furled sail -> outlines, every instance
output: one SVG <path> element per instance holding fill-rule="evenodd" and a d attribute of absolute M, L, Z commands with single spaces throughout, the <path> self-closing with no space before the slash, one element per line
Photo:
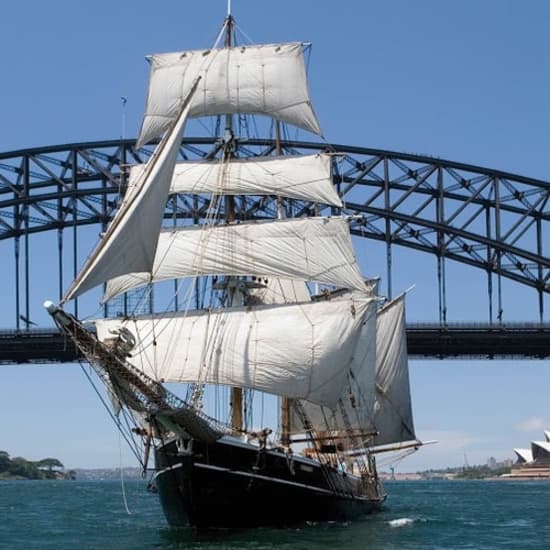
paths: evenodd
<path fill-rule="evenodd" d="M 314 218 L 294 218 L 226 225 L 184 227 L 160 233 L 156 256 L 151 273 L 133 273 L 118 277 L 108 282 L 105 297 L 105 301 L 123 292 L 150 282 L 179 278 L 213 274 L 271 276 L 318 282 L 366 291 L 366 286 L 357 265 L 346 220 L 341 217 L 327 218 L 318 217 Z"/>
<path fill-rule="evenodd" d="M 107 319 L 95 321 L 99 340 L 111 339 L 122 326 L 131 331 L 138 343 L 127 360 L 149 375 L 167 382 L 191 382 L 220 384 L 252 388 L 274 394 L 304 399 L 332 408 L 341 396 L 349 364 L 353 360 L 359 332 L 366 319 L 374 319 L 375 300 L 364 295 L 346 299 L 303 303 L 182 313 L 127 320 Z"/>
<path fill-rule="evenodd" d="M 377 317 L 377 362 L 376 385 L 376 400 L 374 408 L 374 422 L 379 433 L 373 440 L 373 445 L 380 445 L 415 440 L 411 402 L 408 367 L 406 333 L 404 294 L 397 298 L 383 307 Z"/>
<path fill-rule="evenodd" d="M 324 154 L 308 155 L 257 158 L 235 159 L 223 163 L 218 160 L 208 161 L 186 161 L 177 163 L 174 172 L 174 177 L 170 189 L 171 193 L 242 195 L 277 195 L 289 198 L 314 202 L 336 206 L 342 206 L 342 202 L 332 184 L 330 155 Z M 129 188 L 141 175 L 145 165 L 139 164 L 131 167 L 129 178 Z"/>
<path fill-rule="evenodd" d="M 127 273 L 136 271 L 141 272 L 150 271 L 153 263 L 169 189 L 186 119 L 191 105 L 190 101 L 196 89 L 199 80 L 195 80 L 191 85 L 178 117 L 165 137 L 159 144 L 149 161 L 140 181 L 137 181 L 125 198 L 103 237 L 94 251 L 65 295 L 63 303 L 114 277 Z"/>
<path fill-rule="evenodd" d="M 243 113 L 248 114 L 263 114 L 320 135 L 321 129 L 311 106 L 301 42 L 269 45 L 250 46 L 158 54 L 150 56 L 151 70 L 144 120 L 137 143 L 138 147 L 162 135 L 181 108 L 181 104 L 197 76 L 203 77 L 191 105 L 190 117 Z"/>

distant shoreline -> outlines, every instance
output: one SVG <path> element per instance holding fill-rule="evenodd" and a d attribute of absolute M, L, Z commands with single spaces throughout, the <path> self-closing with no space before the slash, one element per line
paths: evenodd
<path fill-rule="evenodd" d="M 435 482 L 439 481 L 444 482 L 484 481 L 550 481 L 550 476 L 543 477 L 525 476 L 514 476 L 506 475 L 490 477 L 475 478 L 453 477 L 423 477 L 413 473 L 411 473 L 409 477 L 407 474 L 401 474 L 400 477 L 395 477 L 394 479 L 381 477 L 382 483 L 400 482 L 404 481 L 409 482 L 423 482 L 421 481 Z"/>
<path fill-rule="evenodd" d="M 7 451 L 0 450 L 0 480 L 5 480 L 14 481 L 21 480 L 42 480 L 46 479 L 53 480 L 57 480 L 74 479 L 74 471 L 65 469 L 64 465 L 56 458 L 50 457 L 35 461 L 28 460 L 20 456 L 11 458 Z"/>
<path fill-rule="evenodd" d="M 72 472 L 56 472 L 50 477 L 26 477 L 21 475 L 13 474 L 7 474 L 4 472 L 0 474 L 0 482 L 5 481 L 49 481 L 70 480 L 74 480 L 75 478 Z"/>

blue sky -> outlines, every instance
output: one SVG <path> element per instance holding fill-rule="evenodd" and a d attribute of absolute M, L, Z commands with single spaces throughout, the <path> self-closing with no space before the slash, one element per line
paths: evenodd
<path fill-rule="evenodd" d="M 330 142 L 430 155 L 548 180 L 550 78 L 548 68 L 550 5 L 547 1 L 467 0 L 448 2 L 437 0 L 346 0 L 336 3 L 323 0 L 233 0 L 233 12 L 241 29 L 256 43 L 297 40 L 312 41 L 309 69 L 312 99 L 325 134 Z M 126 136 L 135 136 L 140 125 L 149 68 L 143 57 L 150 53 L 212 46 L 225 12 L 226 0 L 160 0 L 155 3 L 133 0 L 78 2 L 66 0 L 22 0 L 3 4 L 0 46 L 4 54 L 0 98 L 0 152 L 36 146 L 119 138 L 122 131 L 121 95 L 126 97 Z M 512 448 L 526 446 L 550 427 L 547 392 L 550 375 L 550 361 L 416 361 L 411 363 L 411 379 L 416 425 L 420 437 L 440 441 L 398 464 L 401 471 L 462 464 L 465 454 L 470 463 L 513 457 Z M 77 365 L 0 367 L 0 449 L 30 458 L 56 456 L 69 466 L 111 466 L 120 463 L 118 435 Z M 408 320 L 436 320 L 434 260 L 405 250 L 395 252 L 394 290 L 416 285 L 409 299 Z M 485 292 L 484 279 L 473 270 L 448 265 L 449 320 L 486 320 L 486 309 L 479 306 L 479 296 Z M 508 320 L 537 320 L 535 293 L 505 283 L 505 315 Z M 42 288 L 33 287 L 33 318 L 45 325 L 42 301 L 57 294 L 46 281 Z M 382 256 L 375 244 L 361 243 L 360 257 L 367 263 Z M 3 271 L 2 279 L 6 302 L 11 300 L 10 274 Z M 12 327 L 11 308 L 0 313 L 0 326 Z M 123 463 L 132 463 L 130 454 L 123 449 Z M 0 243 L 0 253 L 7 253 L 6 243 Z M 33 247 L 40 248 L 41 237 L 36 237 Z"/>

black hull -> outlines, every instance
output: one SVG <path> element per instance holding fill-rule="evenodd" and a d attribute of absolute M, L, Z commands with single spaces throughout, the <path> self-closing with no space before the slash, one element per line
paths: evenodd
<path fill-rule="evenodd" d="M 282 451 L 261 449 L 231 438 L 224 438 L 216 443 L 208 444 L 193 441 L 192 450 L 179 450 L 174 440 L 156 451 L 157 472 L 154 480 L 168 524 L 175 526 L 192 526 L 200 528 L 235 528 L 261 526 L 283 526 L 299 524 L 310 521 L 348 521 L 379 509 L 384 499 L 375 493 L 367 495 L 359 478 L 331 468 L 321 468 L 318 462 L 299 457 L 290 460 Z"/>

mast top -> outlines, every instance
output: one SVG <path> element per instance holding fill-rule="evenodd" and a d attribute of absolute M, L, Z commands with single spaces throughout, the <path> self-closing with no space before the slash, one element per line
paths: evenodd
<path fill-rule="evenodd" d="M 231 0 L 227 0 L 227 17 L 231 17 Z"/>

